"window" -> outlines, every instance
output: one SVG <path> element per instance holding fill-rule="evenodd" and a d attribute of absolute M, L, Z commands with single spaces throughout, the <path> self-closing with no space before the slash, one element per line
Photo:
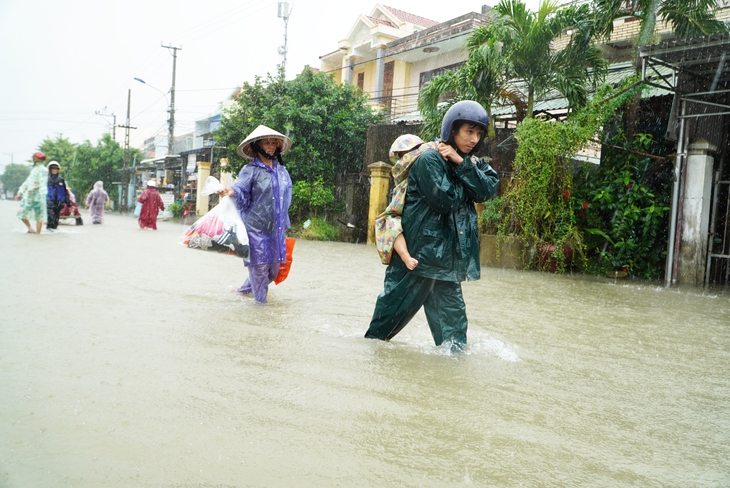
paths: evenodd
<path fill-rule="evenodd" d="M 429 81 L 435 77 L 443 74 L 449 71 L 454 71 L 460 68 L 463 64 L 463 62 L 459 62 L 454 64 L 438 68 L 433 70 L 421 72 L 419 78 L 419 90 Z"/>

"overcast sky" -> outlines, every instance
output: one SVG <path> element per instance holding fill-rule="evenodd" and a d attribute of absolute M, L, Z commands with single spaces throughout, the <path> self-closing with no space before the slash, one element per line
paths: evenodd
<path fill-rule="evenodd" d="M 143 140 L 158 133 L 167 134 L 167 113 L 172 76 L 173 56 L 162 44 L 183 48 L 177 51 L 175 111 L 175 135 L 192 132 L 196 120 L 213 114 L 221 101 L 244 82 L 252 82 L 256 75 L 275 73 L 280 59 L 278 48 L 284 44 L 284 22 L 277 17 L 278 0 L 209 0 L 205 2 L 188 0 L 0 0 L 0 174 L 6 164 L 26 162 L 45 138 L 65 137 L 75 144 L 90 140 L 95 145 L 105 132 L 111 133 L 114 113 L 117 125 L 126 125 L 127 93 L 131 89 L 130 132 L 130 146 L 141 147 Z M 345 0 L 289 0 L 287 79 L 291 78 L 307 64 L 319 68 L 319 56 L 336 50 L 338 41 L 346 36 L 360 14 L 369 14 L 377 3 Z M 474 11 L 479 12 L 483 4 L 493 5 L 497 1 L 449 0 L 385 0 L 383 4 L 440 22 Z M 116 128 L 116 141 L 124 143 L 124 129 Z M 147 85 L 134 81 L 135 77 L 143 79 Z M 527 0 L 530 8 L 537 0 Z"/>

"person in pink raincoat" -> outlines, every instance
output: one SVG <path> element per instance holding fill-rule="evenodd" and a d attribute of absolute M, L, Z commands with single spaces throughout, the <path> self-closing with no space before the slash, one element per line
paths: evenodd
<path fill-rule="evenodd" d="M 88 195 L 85 202 L 85 207 L 91 210 L 90 212 L 92 224 L 101 224 L 103 220 L 105 204 L 109 199 L 107 192 L 103 188 L 103 181 L 98 181 L 94 184 L 94 188 Z"/>
<path fill-rule="evenodd" d="M 138 200 L 142 205 L 138 222 L 141 229 L 149 228 L 153 230 L 157 230 L 156 224 L 157 216 L 160 210 L 165 210 L 165 207 L 160 196 L 157 191 L 157 185 L 155 180 L 148 180 L 147 189 L 143 191 Z"/>

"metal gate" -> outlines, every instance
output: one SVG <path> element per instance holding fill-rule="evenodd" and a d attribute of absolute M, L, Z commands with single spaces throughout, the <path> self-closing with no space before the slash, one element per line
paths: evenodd
<path fill-rule="evenodd" d="M 723 155 L 720 167 L 716 173 L 713 191 L 711 218 L 708 247 L 708 254 L 705 279 L 705 285 L 711 285 L 730 286 L 730 175 L 727 174 L 729 166 L 723 164 L 726 156 Z"/>

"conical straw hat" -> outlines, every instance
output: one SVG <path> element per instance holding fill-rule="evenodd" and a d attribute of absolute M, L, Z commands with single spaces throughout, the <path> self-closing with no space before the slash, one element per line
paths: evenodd
<path fill-rule="evenodd" d="M 267 138 L 276 138 L 282 141 L 281 154 L 287 152 L 291 147 L 291 140 L 286 136 L 270 128 L 260 124 L 237 148 L 236 152 L 242 157 L 251 159 L 255 157 L 255 153 L 252 151 L 251 144 L 252 142 Z"/>

